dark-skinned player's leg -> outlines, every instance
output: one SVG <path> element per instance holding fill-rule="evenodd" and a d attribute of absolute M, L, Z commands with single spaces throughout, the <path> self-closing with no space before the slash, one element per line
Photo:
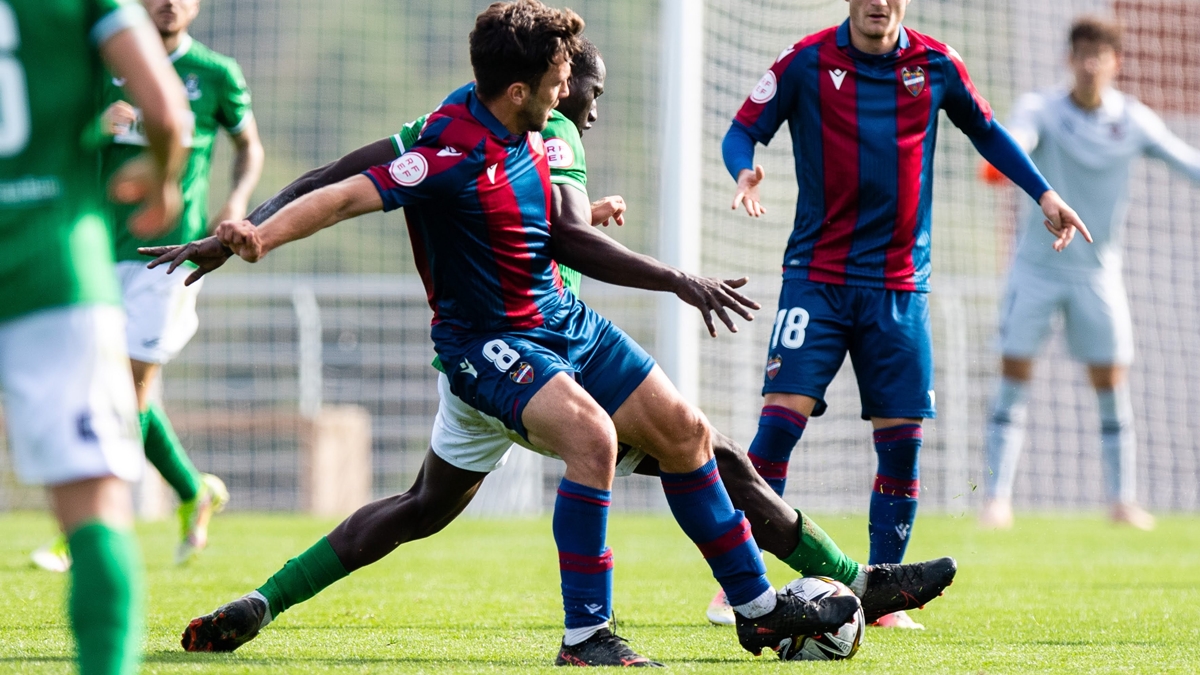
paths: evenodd
<path fill-rule="evenodd" d="M 405 493 L 375 501 L 360 508 L 302 554 L 292 559 L 257 590 L 191 622 L 183 634 L 182 644 L 186 651 L 232 651 L 255 637 L 261 628 L 289 607 L 307 600 L 349 573 L 378 561 L 403 544 L 430 536 L 440 531 L 460 514 L 472 500 L 487 474 L 463 469 L 451 465 L 429 449 L 414 484 Z"/>
<path fill-rule="evenodd" d="M 902 565 L 862 565 L 844 554 L 833 540 L 810 518 L 785 502 L 757 472 L 745 450 L 730 438 L 713 429 L 710 433 L 718 470 L 735 508 L 744 511 L 757 544 L 803 576 L 826 576 L 845 583 L 860 597 L 868 622 L 893 612 L 920 607 L 940 595 L 953 581 L 956 571 L 956 562 L 949 557 Z M 633 472 L 643 475 L 659 476 L 658 462 L 652 457 L 645 457 Z"/>

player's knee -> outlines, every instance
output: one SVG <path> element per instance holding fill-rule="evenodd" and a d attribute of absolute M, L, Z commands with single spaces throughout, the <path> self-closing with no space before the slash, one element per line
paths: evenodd
<path fill-rule="evenodd" d="M 570 424 L 559 447 L 550 449 L 557 451 L 568 466 L 590 477 L 611 480 L 616 462 L 617 451 L 617 434 L 611 418 L 598 406 L 592 406 L 594 410 L 590 408 L 576 410 L 572 416 Z"/>
<path fill-rule="evenodd" d="M 727 476 L 747 472 L 754 473 L 754 469 L 747 455 L 733 440 L 716 430 L 710 428 L 711 447 L 720 472 L 723 478 Z"/>
<path fill-rule="evenodd" d="M 660 427 L 663 445 L 675 449 L 675 454 L 695 455 L 697 460 L 706 461 L 713 456 L 713 450 L 708 421 L 699 409 L 681 400 L 673 415 Z"/>

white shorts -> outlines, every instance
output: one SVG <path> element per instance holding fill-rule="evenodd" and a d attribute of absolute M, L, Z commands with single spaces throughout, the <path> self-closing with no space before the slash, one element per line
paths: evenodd
<path fill-rule="evenodd" d="M 1069 350 L 1073 357 L 1082 362 L 1094 365 L 1127 365 L 1133 362 L 1134 350 L 1132 323 L 1126 291 L 1119 270 L 1068 281 L 1022 266 L 1015 266 L 1010 276 L 1001 309 L 1000 331 L 1001 351 L 1004 356 L 1031 360 L 1037 355 L 1049 334 L 1052 315 L 1062 311 Z"/>
<path fill-rule="evenodd" d="M 196 309 L 196 300 L 204 279 L 185 287 L 184 282 L 191 272 L 185 268 L 179 268 L 173 274 L 167 275 L 167 265 L 147 270 L 145 262 L 125 261 L 117 264 L 117 273 L 122 292 L 124 308 L 127 316 L 128 354 L 131 359 L 154 364 L 166 364 L 178 355 L 195 334 L 199 324 Z"/>
<path fill-rule="evenodd" d="M 441 459 L 460 469 L 488 474 L 504 465 L 512 447 L 519 446 L 554 459 L 560 459 L 556 454 L 535 448 L 518 434 L 508 428 L 498 419 L 487 415 L 468 405 L 450 391 L 449 379 L 442 372 L 438 375 L 439 408 L 435 418 L 431 440 L 432 449 Z M 646 455 L 642 450 L 631 449 L 620 458 L 616 468 L 616 476 L 629 476 Z"/>
<path fill-rule="evenodd" d="M 5 416 L 16 474 L 24 483 L 54 485 L 111 475 L 131 482 L 140 479 L 144 463 L 137 406 L 128 358 L 125 353 L 124 315 L 118 306 L 82 305 L 40 311 L 0 324 L 0 384 L 4 391 Z"/>

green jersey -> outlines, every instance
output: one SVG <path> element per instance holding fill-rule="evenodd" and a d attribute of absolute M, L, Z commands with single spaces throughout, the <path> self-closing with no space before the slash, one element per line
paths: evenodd
<path fill-rule="evenodd" d="M 239 133 L 251 119 L 250 96 L 242 72 L 234 60 L 211 50 L 187 35 L 169 57 L 186 89 L 194 119 L 194 128 L 190 143 L 191 151 L 181 182 L 184 203 L 179 225 L 165 235 L 151 241 L 138 240 L 123 225 L 137 206 L 113 205 L 116 260 L 146 260 L 136 252 L 139 246 L 154 246 L 187 243 L 204 236 L 207 230 L 210 159 L 219 128 L 223 128 L 234 134 Z M 103 153 L 103 176 L 107 179 L 124 163 L 144 150 L 147 144 L 141 125 L 140 120 L 128 129 L 118 132 Z M 122 88 L 123 81 L 105 76 L 105 105 L 129 99 Z"/>
<path fill-rule="evenodd" d="M 585 157 L 580 134 L 576 126 L 557 110 L 553 110 L 546 128 L 542 132 L 551 172 L 551 183 L 571 186 L 587 195 L 587 178 Z M 416 143 L 427 119 L 427 114 L 403 126 L 401 130 L 390 138 L 397 157 Z M 559 265 L 560 274 L 567 289 L 578 295 L 581 284 L 581 273 L 564 265 Z"/>
<path fill-rule="evenodd" d="M 0 322 L 41 309 L 87 303 L 119 304 L 102 184 L 98 177 L 96 120 L 102 109 L 100 80 L 103 69 L 98 49 L 114 35 L 148 19 L 140 5 L 124 0 L 0 0 L 0 290 Z"/>

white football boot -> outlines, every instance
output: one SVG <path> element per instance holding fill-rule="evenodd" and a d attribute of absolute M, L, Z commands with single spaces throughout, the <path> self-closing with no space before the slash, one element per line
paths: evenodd
<path fill-rule="evenodd" d="M 916 622 L 904 611 L 900 611 L 880 617 L 877 621 L 871 625 L 876 627 L 885 628 L 891 628 L 915 630 L 923 630 L 926 628 L 921 624 Z"/>
<path fill-rule="evenodd" d="M 221 479 L 211 474 L 203 474 L 201 488 L 195 499 L 180 504 L 178 511 L 181 529 L 181 541 L 176 550 L 175 561 L 177 565 L 186 564 L 207 546 L 209 522 L 214 514 L 221 511 L 229 501 L 229 492 Z"/>
<path fill-rule="evenodd" d="M 720 590 L 713 598 L 705 613 L 707 619 L 714 625 L 728 626 L 732 626 L 736 624 L 736 620 L 734 611 L 729 603 L 724 590 Z"/>

